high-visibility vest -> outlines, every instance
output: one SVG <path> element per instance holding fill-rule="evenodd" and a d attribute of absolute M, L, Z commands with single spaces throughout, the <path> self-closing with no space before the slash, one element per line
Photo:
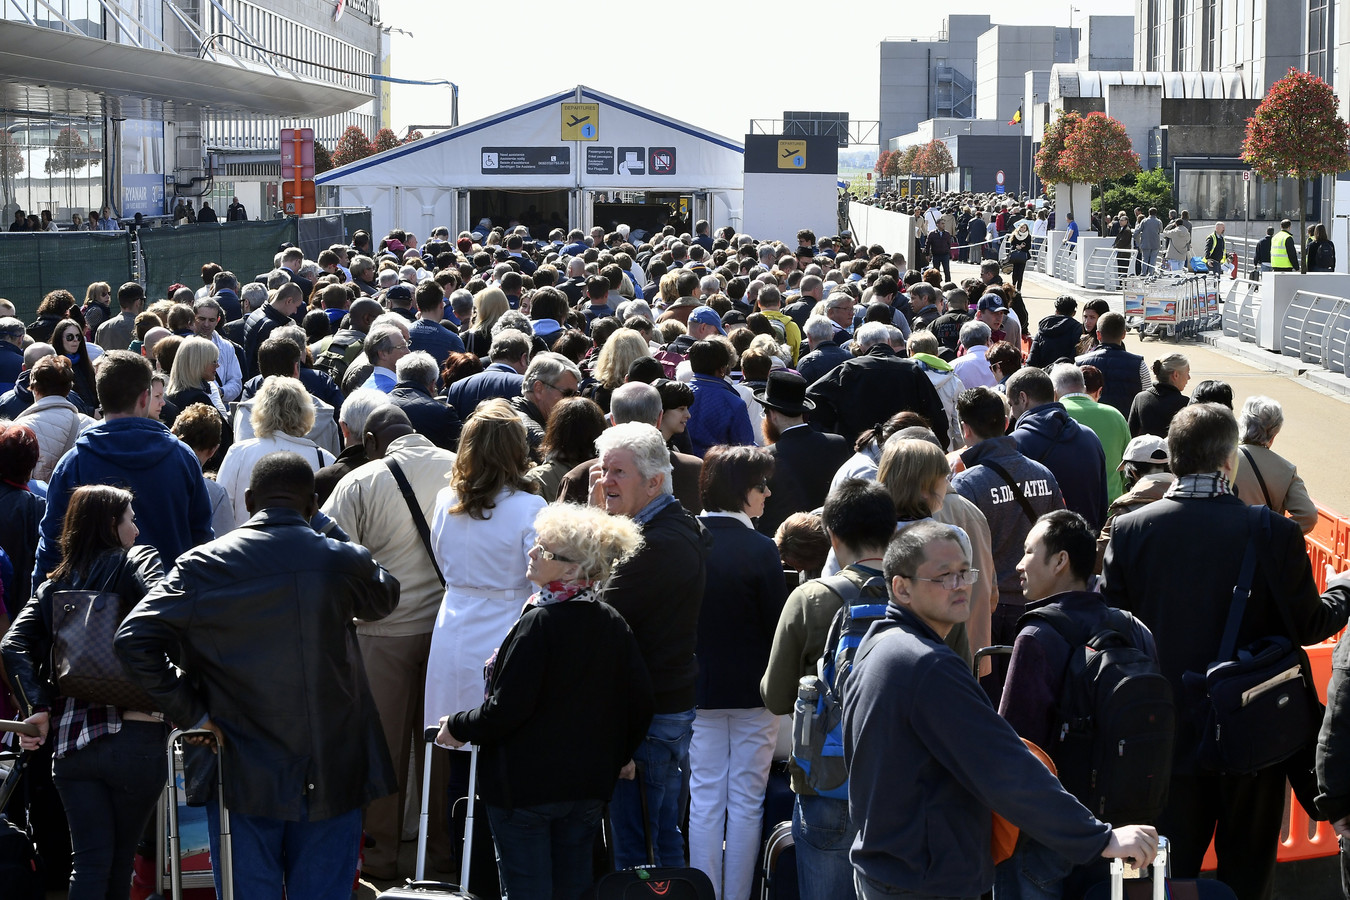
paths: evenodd
<path fill-rule="evenodd" d="M 1288 255 L 1287 243 L 1291 236 L 1288 232 L 1282 230 L 1273 235 L 1271 246 L 1271 256 L 1270 263 L 1273 270 L 1290 270 L 1294 267 Z"/>

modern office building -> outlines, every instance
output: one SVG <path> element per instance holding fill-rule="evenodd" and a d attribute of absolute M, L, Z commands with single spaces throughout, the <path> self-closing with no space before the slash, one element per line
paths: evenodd
<path fill-rule="evenodd" d="M 1023 26 L 995 25 L 979 36 L 977 55 L 977 94 L 976 117 L 1009 122 L 1024 104 L 1025 77 L 1028 72 L 1045 72 L 1058 63 L 1073 64 L 1078 60 L 1078 29 L 1049 26 Z"/>
<path fill-rule="evenodd" d="M 279 128 L 306 125 L 331 144 L 349 123 L 371 130 L 377 120 L 375 80 L 381 28 L 376 0 L 275 0 L 269 4 L 247 0 L 159 0 L 124 4 L 108 0 L 8 0 L 0 14 L 0 207 L 7 222 L 16 210 L 50 210 L 59 224 L 107 205 L 119 216 L 165 214 L 179 197 L 214 198 L 221 213 L 232 194 L 239 191 L 252 217 L 269 214 L 263 182 L 276 179 Z M 240 182 L 250 178 L 255 189 L 241 192 Z"/>
<path fill-rule="evenodd" d="M 953 15 L 946 18 L 940 34 L 929 38 L 893 38 L 880 43 L 879 144 L 884 149 L 892 138 L 915 131 L 920 122 L 934 118 L 974 118 L 976 101 L 976 59 L 979 36 L 991 28 L 991 17 L 978 15 Z"/>

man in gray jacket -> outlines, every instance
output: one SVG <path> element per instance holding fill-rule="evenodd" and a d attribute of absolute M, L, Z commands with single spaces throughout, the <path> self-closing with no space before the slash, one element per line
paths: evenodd
<path fill-rule="evenodd" d="M 1156 260 L 1161 243 L 1162 223 L 1158 217 L 1156 208 L 1150 208 L 1148 216 L 1140 221 L 1135 227 L 1134 239 L 1139 252 L 1138 265 L 1139 274 L 1150 275 L 1154 273 Z"/>

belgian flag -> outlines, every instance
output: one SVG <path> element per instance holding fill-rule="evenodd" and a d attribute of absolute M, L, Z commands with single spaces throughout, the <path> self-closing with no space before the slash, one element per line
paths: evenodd
<path fill-rule="evenodd" d="M 1021 123 L 1023 116 L 1021 103 L 1018 108 L 1011 121 L 1008 122 L 1009 125 L 1016 125 Z"/>

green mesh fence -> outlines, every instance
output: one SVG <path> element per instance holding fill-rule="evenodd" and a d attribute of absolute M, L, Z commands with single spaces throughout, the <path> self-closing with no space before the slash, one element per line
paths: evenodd
<path fill-rule="evenodd" d="M 123 283 L 132 279 L 132 252 L 130 235 L 126 232 L 57 232 L 11 233 L 0 233 L 0 295 L 15 304 L 17 316 L 25 322 L 34 321 L 40 300 L 52 290 L 66 289 L 82 303 L 89 283 L 103 281 L 112 285 L 114 291 Z"/>
<path fill-rule="evenodd" d="M 140 232 L 143 283 L 151 301 L 165 298 L 169 284 L 180 283 L 195 289 L 201 286 L 201 265 L 214 261 L 237 275 L 241 283 L 251 281 L 258 275 L 272 270 L 275 256 L 283 242 L 295 243 L 297 236 L 296 219 L 231 223 L 227 225 L 190 225 L 145 229 Z"/>
<path fill-rule="evenodd" d="M 358 212 L 345 212 L 319 216 L 309 216 L 299 219 L 298 244 L 305 252 L 307 259 L 316 260 L 320 252 L 335 244 L 350 244 L 352 235 L 359 230 L 371 231 L 371 214 L 369 210 Z"/>

